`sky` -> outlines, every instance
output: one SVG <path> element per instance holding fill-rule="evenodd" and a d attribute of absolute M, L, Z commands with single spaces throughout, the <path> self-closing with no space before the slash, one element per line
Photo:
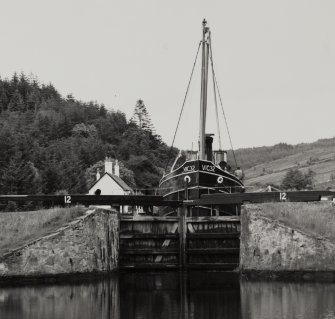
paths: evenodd
<path fill-rule="evenodd" d="M 108 109 L 120 110 L 130 117 L 138 99 L 143 99 L 157 132 L 167 144 L 171 144 L 199 42 L 202 35 L 202 21 L 205 17 L 211 30 L 215 70 L 234 148 L 262 146 L 283 142 L 294 144 L 335 136 L 335 0 L 211 0 L 205 1 L 191 0 L 145 0 L 139 1 L 93 0 L 0 0 L 0 74 L 2 78 L 11 77 L 14 72 L 33 73 L 43 83 L 52 83 L 64 97 L 71 92 L 77 100 L 102 102 Z M 200 59 L 196 67 L 175 143 L 179 147 L 186 149 L 197 149 L 200 99 Z M 212 89 L 209 84 L 207 132 L 217 134 Z M 220 126 L 223 148 L 230 148 L 224 121 L 220 112 Z"/>

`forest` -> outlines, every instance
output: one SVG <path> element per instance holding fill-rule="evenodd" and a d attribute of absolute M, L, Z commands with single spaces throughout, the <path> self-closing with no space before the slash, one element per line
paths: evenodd
<path fill-rule="evenodd" d="M 177 150 L 169 148 L 156 133 L 143 100 L 134 101 L 134 113 L 131 119 L 127 120 L 125 114 L 117 110 L 108 110 L 102 103 L 77 101 L 71 94 L 63 98 L 52 84 L 42 84 L 33 76 L 27 76 L 23 74 L 13 74 L 12 79 L 0 79 L 0 194 L 57 194 L 68 193 L 86 194 L 97 168 L 101 164 L 105 157 L 108 156 L 119 160 L 121 169 L 120 175 L 132 188 L 143 189 L 157 187 L 167 162 L 168 157 L 176 155 Z"/>

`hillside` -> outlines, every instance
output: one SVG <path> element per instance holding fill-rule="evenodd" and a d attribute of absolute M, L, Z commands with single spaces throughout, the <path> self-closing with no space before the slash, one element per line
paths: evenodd
<path fill-rule="evenodd" d="M 0 79 L 0 194 L 27 194 L 86 193 L 90 185 L 91 176 L 96 174 L 96 167 L 107 156 L 118 159 L 120 163 L 120 175 L 131 187 L 140 189 L 156 187 L 163 173 L 169 155 L 175 156 L 176 148 L 170 153 L 170 149 L 155 132 L 153 124 L 142 100 L 134 101 L 134 116 L 128 121 L 125 114 L 118 110 L 109 108 L 95 102 L 84 102 L 77 100 L 71 95 L 63 98 L 52 84 L 40 84 L 36 78 L 27 76 L 23 74 L 14 74 L 11 79 Z"/>
<path fill-rule="evenodd" d="M 256 158 L 256 154 L 265 153 L 267 148 L 267 153 L 270 158 L 267 162 L 262 156 L 259 160 L 259 163 L 253 163 L 254 165 L 245 169 L 245 184 L 248 186 L 253 186 L 260 187 L 271 184 L 274 185 L 280 185 L 283 178 L 290 168 L 299 168 L 304 174 L 310 169 L 315 173 L 314 180 L 314 189 L 325 189 L 328 187 L 335 187 L 335 138 L 319 140 L 313 143 L 307 143 L 295 145 L 287 145 L 287 155 L 284 151 L 278 158 L 271 159 L 271 155 L 276 146 L 257 149 L 256 147 L 254 150 L 253 158 Z M 245 152 L 242 150 L 238 150 L 238 154 L 247 160 L 250 149 Z"/>

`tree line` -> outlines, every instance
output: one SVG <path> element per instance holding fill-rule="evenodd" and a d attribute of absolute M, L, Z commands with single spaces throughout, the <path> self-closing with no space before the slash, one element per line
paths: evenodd
<path fill-rule="evenodd" d="M 76 100 L 71 94 L 63 98 L 52 84 L 40 84 L 37 78 L 23 74 L 13 74 L 12 79 L 0 79 L 0 194 L 33 194 L 86 193 L 92 181 L 91 176 L 93 171 L 99 166 L 106 156 L 119 159 L 121 168 L 121 175 L 130 186 L 136 188 L 148 188 L 157 187 L 166 163 L 170 149 L 156 133 L 143 100 L 138 100 L 135 106 L 133 117 L 128 121 L 124 113 L 117 110 L 107 110 L 104 105 L 93 102 L 84 102 Z M 177 150 L 173 149 L 171 154 L 176 155 Z"/>

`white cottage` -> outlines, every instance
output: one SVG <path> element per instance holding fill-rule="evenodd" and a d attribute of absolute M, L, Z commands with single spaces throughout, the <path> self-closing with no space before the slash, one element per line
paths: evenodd
<path fill-rule="evenodd" d="M 130 186 L 127 185 L 120 177 L 120 170 L 119 165 L 117 160 L 115 160 L 114 169 L 113 173 L 113 163 L 111 158 L 106 157 L 105 162 L 105 173 L 101 176 L 99 170 L 97 173 L 97 179 L 94 184 L 90 187 L 88 195 L 93 195 L 97 194 L 104 195 L 130 195 L 133 191 Z M 123 207 L 123 211 L 127 211 L 127 207 Z"/>

